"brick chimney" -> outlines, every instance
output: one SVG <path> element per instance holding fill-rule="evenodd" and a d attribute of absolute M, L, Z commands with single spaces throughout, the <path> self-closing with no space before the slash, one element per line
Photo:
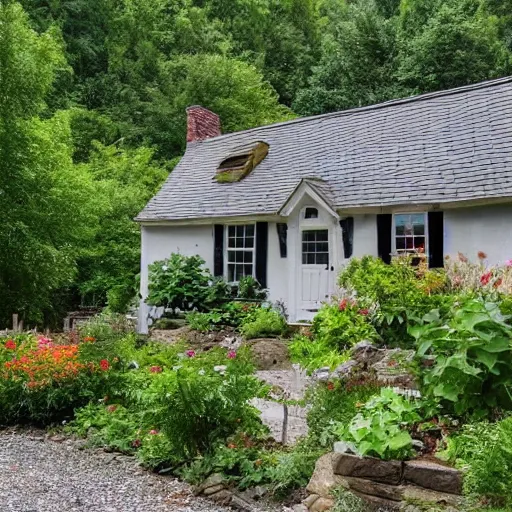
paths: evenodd
<path fill-rule="evenodd" d="M 187 142 L 201 141 L 213 137 L 221 135 L 220 119 L 218 115 L 203 107 L 199 106 L 191 106 L 186 109 L 187 115 Z"/>

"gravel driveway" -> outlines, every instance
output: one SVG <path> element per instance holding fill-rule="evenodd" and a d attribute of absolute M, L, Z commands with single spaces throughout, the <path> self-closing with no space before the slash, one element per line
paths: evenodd
<path fill-rule="evenodd" d="M 0 432 L 0 512 L 170 512 L 226 512 L 230 510 L 193 496 L 188 485 L 174 479 L 155 475 L 145 471 L 138 467 L 134 459 L 117 454 L 88 450 L 79 450 L 76 441 L 60 438 L 60 442 L 50 440 L 41 432 L 18 432 Z"/>

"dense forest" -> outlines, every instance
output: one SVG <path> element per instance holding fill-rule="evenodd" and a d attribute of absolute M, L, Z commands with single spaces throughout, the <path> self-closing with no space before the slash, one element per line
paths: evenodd
<path fill-rule="evenodd" d="M 79 305 L 107 306 L 114 311 L 124 311 L 136 295 L 139 260 L 139 230 L 133 219 L 171 171 L 185 149 L 185 107 L 198 103 L 220 114 L 224 131 L 234 131 L 304 115 L 319 114 L 452 87 L 512 73 L 512 0 L 20 0 L 2 0 L 0 7 L 0 271 L 0 328 L 8 325 L 10 315 L 16 311 L 28 322 L 46 325 L 59 322 L 64 312 Z"/>

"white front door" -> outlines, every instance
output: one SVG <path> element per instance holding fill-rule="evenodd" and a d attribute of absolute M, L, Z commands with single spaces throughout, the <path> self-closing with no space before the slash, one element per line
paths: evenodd
<path fill-rule="evenodd" d="M 301 248 L 300 273 L 300 300 L 299 307 L 305 320 L 312 316 L 321 307 L 321 303 L 329 299 L 332 289 L 332 260 L 330 242 L 329 229 L 303 229 L 301 232 Z"/>

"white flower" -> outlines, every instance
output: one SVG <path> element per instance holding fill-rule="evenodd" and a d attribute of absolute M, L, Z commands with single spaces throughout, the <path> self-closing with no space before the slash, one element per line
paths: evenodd
<path fill-rule="evenodd" d="M 200 369 L 198 373 L 198 374 L 202 376 L 205 375 L 205 371 L 204 369 Z"/>

